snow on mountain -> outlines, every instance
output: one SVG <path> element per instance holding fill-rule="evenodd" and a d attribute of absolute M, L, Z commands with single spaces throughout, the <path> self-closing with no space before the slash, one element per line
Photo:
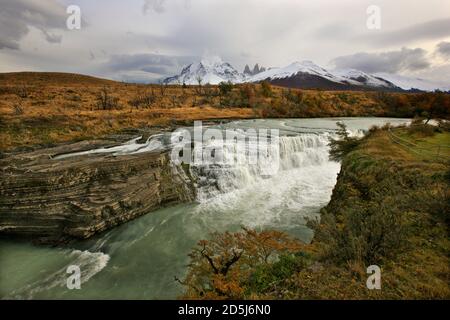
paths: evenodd
<path fill-rule="evenodd" d="M 394 85 L 388 81 L 365 73 L 361 71 L 352 69 L 344 70 L 337 70 L 329 71 L 315 64 L 311 61 L 304 61 L 300 62 L 295 62 L 283 68 L 273 68 L 249 78 L 249 81 L 254 82 L 265 80 L 283 79 L 295 76 L 300 73 L 316 76 L 339 84 L 348 85 L 382 87 L 392 88 Z"/>
<path fill-rule="evenodd" d="M 253 76 L 259 73 L 266 71 L 266 68 L 264 67 L 260 67 L 258 63 L 256 63 L 253 69 L 254 70 L 250 70 L 250 68 L 247 64 L 244 69 L 243 74 L 247 76 Z"/>
<path fill-rule="evenodd" d="M 224 81 L 229 81 L 233 83 L 239 83 L 244 82 L 245 76 L 240 73 L 229 64 L 218 57 L 208 57 L 184 67 L 180 75 L 173 76 L 165 79 L 164 82 L 168 84 L 177 84 L 196 85 L 200 79 L 202 84 L 218 84 Z"/>
<path fill-rule="evenodd" d="M 285 67 L 277 68 L 270 68 L 264 71 L 254 74 L 243 74 L 239 72 L 228 63 L 223 61 L 218 57 L 208 57 L 184 67 L 181 74 L 171 77 L 165 79 L 164 82 L 168 84 L 178 84 L 197 85 L 200 78 L 202 84 L 218 84 L 224 81 L 229 81 L 233 83 L 258 82 L 266 80 L 271 81 L 277 85 L 302 88 L 316 88 L 352 90 L 362 88 L 384 88 L 392 90 L 406 90 L 417 89 L 425 91 L 433 91 L 437 89 L 445 91 L 449 91 L 450 87 L 430 81 L 422 79 L 384 73 L 370 74 L 354 69 L 339 69 L 330 71 L 317 65 L 311 61 L 307 61 L 295 62 Z"/>
<path fill-rule="evenodd" d="M 311 61 L 304 61 L 300 62 L 295 62 L 285 67 L 281 68 L 272 68 L 258 74 L 248 79 L 249 82 L 256 82 L 264 80 L 269 80 L 287 78 L 295 75 L 300 72 L 316 75 L 326 78 L 330 80 L 337 80 L 333 75 L 323 68 L 315 64 Z"/>
<path fill-rule="evenodd" d="M 340 81 L 346 81 L 351 84 L 356 85 L 361 85 L 375 87 L 384 87 L 391 88 L 397 86 L 390 81 L 381 77 L 378 77 L 358 70 L 352 69 L 337 69 L 333 70 L 333 74 L 343 79 Z"/>
<path fill-rule="evenodd" d="M 378 73 L 374 74 L 393 83 L 397 86 L 405 90 L 417 89 L 424 91 L 433 91 L 437 90 L 446 91 L 450 91 L 450 85 L 445 85 L 425 79 L 409 77 L 394 74 L 382 73 Z"/>

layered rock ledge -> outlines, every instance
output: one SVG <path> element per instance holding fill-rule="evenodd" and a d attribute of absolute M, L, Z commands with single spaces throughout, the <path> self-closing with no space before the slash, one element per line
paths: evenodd
<path fill-rule="evenodd" d="M 168 152 L 147 152 L 138 154 L 115 156 L 111 154 L 94 154 L 58 159 L 54 159 L 57 155 L 71 152 L 75 152 L 108 145 L 112 142 L 97 140 L 81 142 L 23 153 L 6 155 L 0 161 L 1 174 L 0 185 L 0 235 L 15 235 L 29 237 L 35 240 L 53 242 L 76 238 L 85 238 L 128 221 L 166 205 L 188 202 L 195 200 L 195 189 L 189 174 L 181 167 L 170 164 Z"/>

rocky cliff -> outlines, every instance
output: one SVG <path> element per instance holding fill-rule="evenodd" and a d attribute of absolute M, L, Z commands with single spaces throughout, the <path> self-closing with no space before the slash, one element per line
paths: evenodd
<path fill-rule="evenodd" d="M 133 219 L 165 205 L 193 201 L 195 197 L 195 190 L 188 174 L 182 168 L 171 165 L 167 152 L 151 152 L 116 157 L 109 154 L 95 154 L 71 157 L 65 159 L 55 160 L 56 155 L 108 145 L 105 141 L 82 142 L 24 153 L 7 155 L 0 159 L 1 176 L 0 183 L 0 235 L 16 235 L 29 237 L 34 240 L 54 242 L 74 238 L 87 238 L 97 233 Z"/>

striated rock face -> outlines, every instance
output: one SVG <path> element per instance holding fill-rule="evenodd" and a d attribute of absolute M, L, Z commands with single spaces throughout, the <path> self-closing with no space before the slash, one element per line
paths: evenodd
<path fill-rule="evenodd" d="M 20 154 L 10 155 L 0 160 L 1 175 L 0 184 L 0 235 L 4 234 L 28 236 L 36 240 L 53 242 L 73 238 L 87 238 L 97 233 L 133 219 L 165 205 L 189 202 L 195 200 L 195 189 L 189 174 L 186 174 L 182 167 L 173 166 L 170 162 L 168 152 L 150 152 L 133 155 L 115 156 L 108 154 L 85 155 L 58 160 L 51 159 L 58 154 L 84 150 L 105 145 L 104 141 L 84 142 Z"/>

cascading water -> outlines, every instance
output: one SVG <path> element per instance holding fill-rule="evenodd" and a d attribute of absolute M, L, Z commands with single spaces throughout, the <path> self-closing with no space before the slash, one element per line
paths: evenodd
<path fill-rule="evenodd" d="M 314 133 L 302 133 L 283 135 L 278 138 L 276 144 L 262 145 L 257 144 L 255 140 L 246 139 L 253 142 L 246 144 L 245 150 L 236 150 L 236 145 L 233 141 L 223 143 L 223 159 L 234 159 L 234 165 L 191 165 L 191 170 L 198 181 L 198 204 L 194 210 L 201 219 L 210 220 L 224 228 L 243 226 L 255 228 L 279 228 L 291 233 L 305 241 L 309 241 L 312 234 L 305 228 L 305 218 L 314 218 L 317 214 L 320 207 L 328 201 L 339 169 L 339 164 L 329 161 L 329 137 L 334 133 L 324 130 Z M 249 150 L 264 154 L 254 163 L 249 163 L 247 155 Z M 207 149 L 212 143 L 203 143 L 202 148 Z M 197 150 L 198 154 L 204 150 Z"/>
<path fill-rule="evenodd" d="M 329 201 L 340 165 L 328 160 L 328 138 L 335 133 L 337 120 L 345 122 L 351 132 L 357 134 L 373 125 L 407 123 L 406 119 L 360 118 L 329 119 L 250 120 L 233 122 L 215 127 L 224 130 L 230 128 L 247 135 L 247 129 L 278 129 L 280 133 L 278 144 L 267 150 L 259 150 L 260 146 L 250 143 L 244 151 L 237 149 L 234 143 L 224 143 L 223 155 L 226 160 L 235 159 L 235 165 L 193 165 L 190 170 L 197 176 L 198 199 L 196 203 L 157 210 L 90 239 L 59 248 L 35 247 L 26 242 L 0 240 L 0 297 L 29 298 L 133 299 L 174 298 L 181 293 L 182 287 L 172 280 L 174 276 L 183 277 L 188 261 L 187 255 L 198 240 L 207 238 L 212 231 L 238 231 L 242 225 L 258 229 L 275 229 L 285 231 L 307 242 L 312 238 L 312 231 L 305 226 L 305 219 L 317 217 L 320 209 Z M 61 156 L 62 158 L 100 152 L 117 155 L 170 148 L 170 135 L 162 134 L 150 138 L 143 144 L 134 139 L 123 145 Z M 83 278 L 80 290 L 68 290 L 65 283 L 66 267 L 75 264 L 80 264 Z M 256 163 L 245 162 L 245 154 L 255 150 L 266 151 L 269 156 Z M 273 172 L 274 156 L 279 154 L 277 170 Z"/>
<path fill-rule="evenodd" d="M 198 198 L 199 202 L 205 202 L 221 194 L 251 187 L 272 179 L 282 171 L 287 171 L 312 166 L 319 166 L 328 162 L 328 143 L 329 133 L 314 134 L 308 133 L 294 136 L 284 136 L 277 138 L 277 145 L 272 144 L 268 144 L 261 147 L 257 143 L 247 144 L 246 150 L 239 150 L 233 142 L 224 143 L 222 148 L 224 161 L 226 163 L 232 162 L 232 165 L 192 165 L 191 170 L 198 180 Z M 249 149 L 259 155 L 263 154 L 263 156 L 259 156 L 256 163 L 249 163 L 248 151 Z M 207 145 L 202 148 L 207 148 L 211 146 Z M 199 149 L 194 151 L 199 153 Z"/>

